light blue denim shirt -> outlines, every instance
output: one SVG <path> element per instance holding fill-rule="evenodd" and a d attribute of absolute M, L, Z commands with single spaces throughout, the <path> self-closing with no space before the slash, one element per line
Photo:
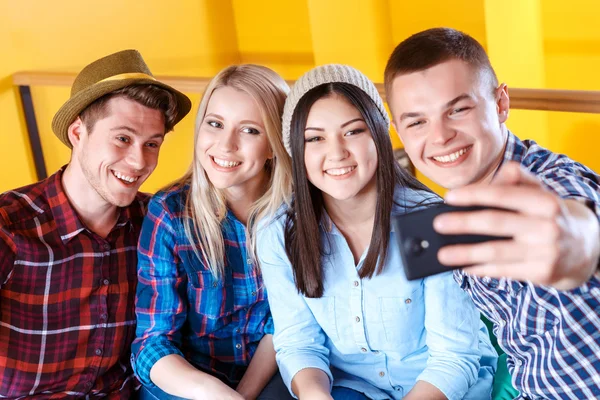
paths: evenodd
<path fill-rule="evenodd" d="M 285 216 L 278 217 L 268 222 L 263 221 L 258 232 L 257 251 L 275 325 L 274 343 L 277 354 L 277 361 L 284 381 L 291 390 L 291 382 L 296 373 L 305 368 L 317 368 L 323 370 L 330 378 L 332 385 L 348 387 L 363 393 L 372 399 L 400 399 L 408 393 L 418 380 L 429 382 L 440 390 L 450 399 L 470 398 L 479 400 L 490 398 L 497 356 L 481 323 L 479 314 L 469 297 L 454 281 L 451 272 L 413 281 L 406 281 L 394 230 L 390 232 L 390 245 L 386 264 L 382 273 L 370 279 L 360 279 L 358 272 L 364 261 L 366 250 L 356 266 L 351 251 L 344 237 L 326 215 L 320 227 L 322 240 L 329 244 L 327 255 L 322 258 L 324 273 L 324 296 L 320 298 L 307 298 L 297 292 L 290 263 L 285 251 L 284 236 Z M 398 188 L 395 193 L 396 204 L 392 214 L 404 213 L 405 195 L 418 202 L 420 195 L 409 189 Z"/>

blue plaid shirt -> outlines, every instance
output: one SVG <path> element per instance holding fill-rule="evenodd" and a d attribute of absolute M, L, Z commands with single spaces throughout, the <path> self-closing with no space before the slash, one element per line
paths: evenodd
<path fill-rule="evenodd" d="M 600 279 L 598 273 L 581 287 L 567 291 L 505 279 L 478 278 L 455 270 L 455 278 L 470 295 L 482 313 L 494 323 L 494 332 L 502 349 L 507 353 L 507 363 L 514 387 L 520 391 L 522 398 L 541 399 L 600 399 Z M 509 131 L 504 160 L 516 160 L 542 181 L 548 189 L 565 199 L 575 199 L 586 202 L 600 219 L 600 177 L 587 167 L 562 155 L 553 153 L 531 141 L 521 141 Z"/>
<path fill-rule="evenodd" d="M 132 364 L 136 374 L 143 384 L 151 387 L 150 370 L 159 359 L 171 354 L 179 354 L 197 368 L 220 378 L 232 386 L 239 381 L 251 359 L 259 342 L 265 334 L 273 334 L 273 324 L 260 272 L 253 264 L 246 250 L 245 226 L 229 211 L 221 224 L 226 256 L 225 274 L 220 279 L 215 278 L 205 264 L 196 257 L 192 245 L 185 235 L 183 227 L 183 211 L 188 187 L 177 186 L 165 192 L 159 192 L 150 201 L 138 244 L 138 278 L 136 306 L 137 321 L 136 338 L 132 346 Z"/>

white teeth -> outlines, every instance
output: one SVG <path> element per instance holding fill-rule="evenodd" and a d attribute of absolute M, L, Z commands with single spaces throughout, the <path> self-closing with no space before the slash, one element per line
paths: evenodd
<path fill-rule="evenodd" d="M 139 177 L 132 177 L 124 175 L 117 171 L 112 171 L 114 176 L 120 179 L 129 183 L 132 183 L 138 180 Z"/>
<path fill-rule="evenodd" d="M 325 171 L 327 174 L 335 176 L 341 176 L 349 173 L 353 171 L 356 167 L 357 166 L 350 166 L 352 167 L 339 168 L 333 169 L 329 169 Z"/>
<path fill-rule="evenodd" d="M 237 166 L 241 164 L 241 162 L 237 162 L 224 160 L 213 157 L 214 162 L 221 167 L 230 168 Z"/>
<path fill-rule="evenodd" d="M 468 148 L 464 148 L 452 154 L 441 156 L 433 157 L 433 159 L 439 162 L 446 163 L 455 161 L 462 155 L 466 153 Z"/>

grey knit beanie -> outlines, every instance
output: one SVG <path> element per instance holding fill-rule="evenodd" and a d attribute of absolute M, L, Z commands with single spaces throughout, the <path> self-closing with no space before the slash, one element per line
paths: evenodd
<path fill-rule="evenodd" d="M 382 99 L 375 86 L 366 76 L 356 69 L 347 65 L 335 64 L 329 64 L 316 67 L 301 76 L 294 84 L 286 100 L 282 120 L 282 132 L 284 144 L 287 151 L 291 156 L 290 133 L 292 116 L 299 101 L 307 92 L 316 87 L 324 84 L 337 82 L 346 83 L 353 85 L 364 91 L 373 101 L 381 113 L 387 125 L 389 131 L 390 121 Z"/>

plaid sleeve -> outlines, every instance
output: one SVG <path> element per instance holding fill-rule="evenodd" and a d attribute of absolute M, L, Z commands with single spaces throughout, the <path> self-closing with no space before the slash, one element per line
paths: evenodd
<path fill-rule="evenodd" d="M 572 199 L 584 202 L 596 215 L 600 221 L 600 177 L 582 165 L 574 163 L 567 166 L 563 165 L 557 166 L 546 171 L 538 176 L 548 188 L 562 198 L 567 199 Z"/>
<path fill-rule="evenodd" d="M 166 208 L 163 199 L 156 197 L 149 202 L 147 214 L 143 223 L 138 246 L 138 280 L 136 298 L 136 313 L 137 319 L 136 338 L 132 345 L 132 365 L 137 376 L 144 385 L 153 386 L 150 377 L 150 370 L 159 359 L 171 354 L 183 355 L 180 349 L 181 341 L 181 329 L 186 320 L 187 312 L 186 292 L 187 276 L 179 267 L 176 252 L 176 239 L 172 216 Z"/>

